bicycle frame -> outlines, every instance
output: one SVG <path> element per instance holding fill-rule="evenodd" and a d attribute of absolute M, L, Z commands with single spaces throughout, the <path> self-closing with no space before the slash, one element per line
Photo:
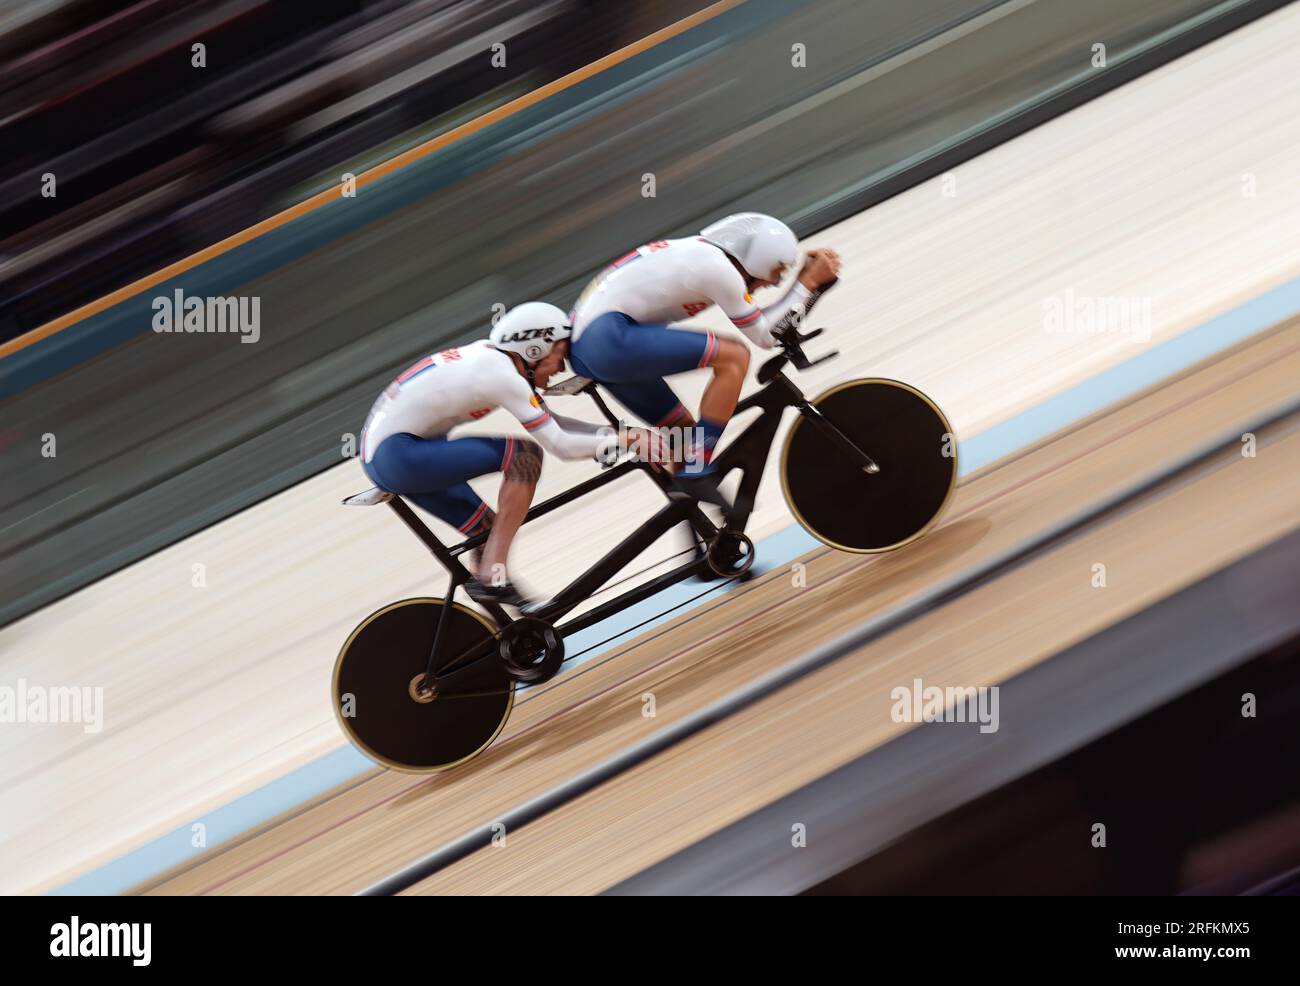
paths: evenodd
<path fill-rule="evenodd" d="M 556 622 L 599 590 L 660 537 L 682 522 L 689 522 L 706 544 L 722 530 L 742 534 L 751 514 L 762 475 L 785 410 L 792 407 L 829 434 L 870 472 L 875 464 L 805 399 L 803 392 L 781 371 L 792 355 L 790 349 L 764 363 L 757 377 L 765 386 L 737 404 L 736 415 L 756 408 L 760 413 L 714 462 L 720 478 L 734 470 L 741 471 L 740 485 L 724 528 L 719 529 L 694 501 L 671 500 L 625 540 L 585 571 L 530 617 L 552 624 L 561 638 L 591 626 L 693 575 L 710 573 L 707 557 L 694 559 L 626 591 L 561 625 Z M 482 533 L 453 546 L 444 545 L 399 496 L 387 503 L 445 567 L 451 577 L 446 599 L 452 601 L 457 589 L 472 577 L 459 558 L 485 542 L 489 534 Z M 526 516 L 524 525 L 635 471 L 644 472 L 668 496 L 672 484 L 666 474 L 640 461 L 625 461 L 533 507 Z M 438 662 L 439 646 L 451 606 L 442 606 L 427 669 L 442 694 L 453 693 L 454 678 L 486 655 L 494 638 L 447 662 Z M 613 427 L 620 423 L 601 398 L 594 383 L 583 388 Z M 498 604 L 484 606 L 500 630 L 515 620 Z"/>

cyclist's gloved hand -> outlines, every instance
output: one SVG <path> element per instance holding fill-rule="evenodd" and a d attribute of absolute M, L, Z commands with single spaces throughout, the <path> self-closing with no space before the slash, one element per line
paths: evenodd
<path fill-rule="evenodd" d="M 807 316 L 819 299 L 837 283 L 839 277 L 835 277 L 812 292 L 802 304 L 796 307 L 778 322 L 772 331 L 773 336 L 781 342 L 798 342 L 800 330 Z"/>
<path fill-rule="evenodd" d="M 631 457 L 650 464 L 657 469 L 665 460 L 665 448 L 661 435 L 655 430 L 636 427 L 625 428 L 621 438 L 625 450 Z"/>

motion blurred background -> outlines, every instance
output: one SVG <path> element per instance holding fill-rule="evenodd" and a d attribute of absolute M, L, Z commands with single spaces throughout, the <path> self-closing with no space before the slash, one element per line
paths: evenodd
<path fill-rule="evenodd" d="M 708 219 L 740 207 L 777 213 L 803 236 L 828 228 L 1286 5 L 1264 0 L 916 0 L 621 0 L 323 0 L 307 4 L 254 0 L 47 0 L 0 7 L 0 625 L 9 673 L 40 652 L 41 616 L 78 603 L 77 591 L 343 463 L 370 402 L 395 372 L 428 351 L 483 335 L 494 308 L 540 297 L 567 306 L 591 274 L 633 244 L 696 230 Z M 189 295 L 259 296 L 263 338 L 254 346 L 198 335 L 177 346 L 151 332 L 151 300 L 182 288 Z M 866 872 L 848 869 L 821 891 L 956 889 L 918 862 L 935 851 L 921 828 Z M 1103 875 L 1076 866 L 1056 890 L 1179 890 L 1178 851 L 1144 869 L 1131 859 Z M 1061 215 L 1041 217 L 1046 229 L 1098 209 L 1115 178 L 1060 189 Z M 974 311 L 999 285 L 951 267 L 945 303 Z M 1251 103 L 1262 133 L 1300 118 L 1292 91 L 1279 89 Z M 104 606 L 94 625 L 104 634 L 153 618 L 143 608 Z M 896 244 L 858 225 L 863 265 L 888 262 Z M 1025 875 L 1044 863 L 1012 832 L 998 845 Z M 966 251 L 992 262 L 1019 249 L 1006 232 Z M 936 821 L 928 835 L 954 853 L 990 854 L 987 842 L 971 848 Z M 1293 252 L 1254 272 L 1270 288 L 1293 275 Z M 869 359 L 884 361 L 926 336 L 921 327 L 904 341 L 876 340 Z M 1007 334 L 985 323 L 976 351 L 995 364 Z M 1025 370 L 1048 390 L 1069 375 L 1060 363 Z M 1049 156 L 1024 163 L 1013 179 L 1032 189 Z M 970 366 L 950 350 L 930 350 L 951 376 Z M 963 418 L 972 433 L 994 422 L 992 406 Z M 1281 648 L 1252 656 L 1288 668 L 1295 655 Z M 1156 131 L 1141 158 L 1156 163 L 1167 145 Z M 873 298 L 861 294 L 852 305 L 857 321 L 868 322 Z M 298 531 L 298 542 L 333 539 L 335 531 Z M 59 456 L 42 455 L 42 435 L 57 435 Z M 133 847 L 152 829 L 142 825 L 118 846 Z M 11 765 L 26 755 L 22 742 L 4 747 Z M 1053 796 L 1018 793 L 1046 812 Z M 343 194 L 345 175 L 358 176 L 356 196 Z M 1250 295 L 1206 302 L 1215 312 Z M 1004 886 L 1043 890 L 1029 877 Z M 1259 222 L 1288 223 L 1285 208 Z"/>
<path fill-rule="evenodd" d="M 343 443 L 394 369 L 435 345 L 478 336 L 493 306 L 542 297 L 566 307 L 592 273 L 635 241 L 696 230 L 706 218 L 741 206 L 778 213 L 802 234 L 848 216 L 974 149 L 1047 117 L 1032 110 L 1097 81 L 1079 40 L 1105 37 L 1111 82 L 1200 22 L 1216 24 L 1262 5 L 1193 0 L 984 2 L 937 0 L 911 5 L 851 0 L 600 3 L 403 2 L 298 4 L 153 2 L 16 4 L 6 23 L 1 146 L 11 158 L 0 192 L 0 322 L 7 482 L 0 503 L 6 565 L 0 580 L 0 621 L 7 621 L 340 461 Z M 181 348 L 148 344 L 152 299 L 180 289 L 199 296 L 257 295 L 266 338 L 254 347 L 200 335 Z M 27 469 L 17 448 L 48 432 L 82 450 Z M 753 72 L 758 59 L 793 63 L 795 43 L 813 54 L 797 72 Z M 374 178 L 355 199 L 340 196 L 344 174 Z M 647 175 L 671 186 L 671 195 L 645 196 Z M 579 71 L 541 105 L 540 86 Z M 598 76 L 578 69 L 619 50 Z"/>
<path fill-rule="evenodd" d="M 5 146 L 5 180 L 0 189 L 0 283 L 2 340 L 20 334 L 338 182 L 340 170 L 359 172 L 470 114 L 477 114 L 594 60 L 705 4 L 686 0 L 610 4 L 586 0 L 554 0 L 539 3 L 466 0 L 326 0 L 308 5 L 247 0 L 70 1 L 8 5 L 0 45 L 0 141 Z M 480 54 L 493 43 L 509 46 L 499 71 L 484 71 Z M 47 173 L 56 176 L 59 194 L 51 200 L 25 194 Z"/>

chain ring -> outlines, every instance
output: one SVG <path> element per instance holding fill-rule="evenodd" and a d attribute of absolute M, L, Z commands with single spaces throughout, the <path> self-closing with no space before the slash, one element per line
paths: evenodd
<path fill-rule="evenodd" d="M 756 555 L 753 543 L 745 534 L 723 529 L 710 542 L 706 552 L 706 560 L 710 570 L 720 577 L 727 578 L 737 578 L 745 575 L 753 565 Z"/>
<path fill-rule="evenodd" d="M 559 671 L 564 659 L 564 642 L 553 625 L 537 617 L 523 616 L 501 629 L 498 653 L 507 673 L 518 682 L 525 684 L 536 684 L 550 679 Z"/>

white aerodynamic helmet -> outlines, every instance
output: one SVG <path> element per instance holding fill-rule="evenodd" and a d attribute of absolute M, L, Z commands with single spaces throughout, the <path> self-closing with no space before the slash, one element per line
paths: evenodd
<path fill-rule="evenodd" d="M 550 353 L 555 343 L 569 338 L 572 332 L 567 317 L 558 307 L 542 302 L 528 302 L 510 309 L 491 329 L 489 340 L 496 349 L 517 353 L 527 364 L 534 365 Z"/>
<path fill-rule="evenodd" d="M 782 222 L 770 216 L 758 213 L 738 213 L 726 217 L 706 227 L 700 234 L 705 240 L 719 247 L 735 259 L 752 278 L 767 279 L 773 269 L 779 265 L 793 267 L 798 257 L 798 243 L 793 231 Z"/>

